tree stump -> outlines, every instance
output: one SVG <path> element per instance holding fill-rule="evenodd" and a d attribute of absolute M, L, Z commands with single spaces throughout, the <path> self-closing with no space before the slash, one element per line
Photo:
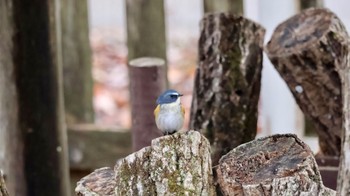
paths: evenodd
<path fill-rule="evenodd" d="M 316 9 L 312 8 L 292 17 L 278 26 L 275 30 L 271 38 L 266 47 L 267 54 L 277 70 L 286 82 L 300 107 L 306 116 L 312 120 L 318 133 L 321 152 L 320 153 L 326 155 L 339 156 L 341 147 L 342 112 L 342 95 L 340 78 L 336 68 L 338 64 L 344 64 L 347 59 L 348 52 L 347 50 L 347 33 L 342 23 L 336 15 L 326 9 Z"/>
<path fill-rule="evenodd" d="M 165 61 L 159 58 L 142 57 L 132 60 L 129 62 L 130 82 L 130 93 L 132 116 L 132 134 L 133 150 L 136 151 L 142 148 L 151 144 L 151 140 L 160 136 L 163 135 L 161 131 L 159 131 L 155 123 L 155 118 L 153 112 L 157 105 L 156 102 L 157 98 L 166 88 L 167 83 L 166 74 L 166 70 Z"/>
<path fill-rule="evenodd" d="M 79 181 L 76 190 L 77 195 L 172 195 L 215 195 L 212 174 L 212 170 L 210 156 L 210 143 L 198 132 L 194 131 L 190 131 L 186 133 L 177 133 L 173 135 L 161 137 L 152 141 L 152 145 L 130 155 L 115 164 L 114 171 L 108 168 L 102 168 L 83 178 Z"/>
<path fill-rule="evenodd" d="M 220 159 L 219 164 L 216 170 L 219 187 L 224 195 L 336 195 L 334 191 L 323 186 L 322 180 L 312 153 L 308 146 L 292 134 L 286 134 L 284 135 L 275 135 L 258 139 L 240 146 L 231 151 Z"/>
<path fill-rule="evenodd" d="M 0 196 L 9 196 L 9 194 L 7 190 L 3 174 L 2 170 L 0 170 Z"/>
<path fill-rule="evenodd" d="M 225 154 L 233 148 L 243 143 L 250 141 L 255 138 L 257 127 L 257 108 L 260 91 L 260 84 L 262 64 L 262 54 L 263 40 L 265 31 L 263 27 L 245 18 L 226 13 L 207 14 L 201 22 L 201 33 L 199 43 L 199 64 L 196 72 L 191 114 L 190 128 L 196 130 L 202 130 L 212 144 L 213 164 L 215 165 L 221 156 Z"/>

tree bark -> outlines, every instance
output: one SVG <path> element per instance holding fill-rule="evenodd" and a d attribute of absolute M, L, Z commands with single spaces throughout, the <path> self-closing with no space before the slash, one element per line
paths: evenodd
<path fill-rule="evenodd" d="M 62 0 L 61 14 L 62 24 L 62 49 L 64 85 L 64 96 L 67 122 L 68 124 L 79 123 L 90 123 L 94 122 L 94 114 L 92 102 L 93 92 L 93 84 L 91 70 L 91 52 L 89 39 L 88 10 L 87 0 L 81 0 L 77 1 L 73 0 Z"/>
<path fill-rule="evenodd" d="M 62 75 L 62 61 L 60 29 L 60 1 L 42 1 L 36 0 L 32 1 L 18 0 L 14 0 L 13 5 L 16 27 L 16 35 L 13 40 L 15 48 L 15 55 L 13 59 L 16 66 L 16 77 L 19 107 L 19 127 L 22 131 L 24 143 L 25 174 L 27 182 L 27 195 L 69 195 L 69 181 L 67 147 L 67 138 L 64 123 L 63 100 Z"/>
<path fill-rule="evenodd" d="M 157 58 L 139 58 L 129 62 L 130 80 L 130 92 L 132 116 L 132 139 L 134 152 L 142 148 L 151 144 L 152 139 L 156 138 L 162 135 L 162 133 L 157 127 L 155 123 L 155 119 L 153 112 L 157 105 L 156 102 L 157 98 L 166 88 L 166 84 L 165 61 L 161 59 Z"/>
<path fill-rule="evenodd" d="M 228 152 L 233 148 L 243 143 L 250 141 L 255 138 L 257 127 L 257 108 L 260 90 L 260 84 L 262 64 L 262 48 L 264 35 L 265 31 L 263 27 L 245 18 L 229 14 L 207 14 L 201 23 L 201 33 L 199 43 L 199 63 L 196 73 L 191 113 L 190 128 L 196 130 L 202 130 L 212 145 L 212 157 L 214 166 L 217 163 L 220 157 Z"/>
<path fill-rule="evenodd" d="M 3 169 L 7 179 L 7 186 L 10 193 L 14 195 L 26 195 L 26 186 L 24 172 L 23 147 L 23 141 L 21 132 L 19 128 L 19 122 L 18 111 L 19 105 L 17 101 L 18 99 L 15 76 L 15 67 L 16 63 L 14 61 L 15 57 L 14 52 L 15 45 L 14 41 L 16 34 L 15 14 L 13 8 L 13 1 L 9 0 L 0 0 L 0 39 L 1 37 L 0 46 L 0 168 Z"/>
<path fill-rule="evenodd" d="M 300 107 L 306 116 L 313 120 L 319 139 L 321 154 L 333 156 L 339 156 L 340 152 L 341 144 L 342 113 L 341 86 L 340 78 L 335 65 L 345 63 L 347 54 L 345 50 L 347 48 L 346 44 L 343 40 L 347 40 L 347 34 L 340 20 L 331 12 L 326 9 L 317 9 L 311 8 L 289 19 L 278 26 L 266 47 L 267 54 L 277 70 L 286 82 Z"/>
<path fill-rule="evenodd" d="M 243 0 L 219 0 L 221 1 L 213 0 L 203 0 L 204 12 L 204 13 L 208 13 L 213 12 L 211 13 L 218 12 L 229 12 L 233 14 L 243 15 Z"/>
<path fill-rule="evenodd" d="M 316 195 L 336 195 L 334 191 L 323 186 L 322 180 L 315 160 L 309 147 L 295 136 L 297 135 L 287 134 L 285 135 L 275 135 L 258 139 L 240 146 L 236 148 L 221 158 L 218 166 L 216 170 L 218 183 L 223 195 Z"/>
<path fill-rule="evenodd" d="M 335 66 L 340 76 L 341 82 L 342 101 L 343 105 L 342 112 L 343 112 L 342 125 L 342 144 L 340 162 L 339 166 L 340 170 L 338 173 L 337 188 L 337 192 L 341 195 L 350 195 L 350 39 L 346 31 L 344 26 L 341 25 L 340 27 L 342 31 L 338 34 L 336 38 L 338 45 L 338 52 L 342 55 L 338 55 L 343 58 L 336 62 Z"/>
<path fill-rule="evenodd" d="M 152 141 L 152 145 L 130 155 L 115 164 L 114 171 L 108 168 L 102 168 L 83 178 L 78 183 L 76 190 L 77 195 L 175 195 L 215 195 L 212 175 L 212 171 L 210 157 L 210 145 L 208 141 L 196 131 L 191 131 L 186 133 L 179 133 L 169 136 L 158 138 Z"/>
<path fill-rule="evenodd" d="M 161 58 L 166 60 L 166 46 L 165 25 L 164 4 L 164 0 L 126 0 L 126 19 L 127 29 L 128 59 L 131 60 L 137 58 L 148 56 Z"/>
<path fill-rule="evenodd" d="M 0 196 L 9 196 L 9 194 L 7 190 L 3 174 L 1 168 L 0 171 Z"/>

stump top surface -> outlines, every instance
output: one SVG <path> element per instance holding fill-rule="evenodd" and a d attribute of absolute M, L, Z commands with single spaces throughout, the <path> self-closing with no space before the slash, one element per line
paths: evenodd
<path fill-rule="evenodd" d="M 150 57 L 143 57 L 135 59 L 134 59 L 129 62 L 130 67 L 131 66 L 138 67 L 148 67 L 159 66 L 163 66 L 165 65 L 165 61 L 164 60 L 160 58 Z"/>
<path fill-rule="evenodd" d="M 278 25 L 266 47 L 269 56 L 273 56 L 277 55 L 280 56 L 283 54 L 289 54 L 298 52 L 302 51 L 311 46 L 321 38 L 327 33 L 329 32 L 329 28 L 332 20 L 335 16 L 333 13 L 326 9 L 320 9 L 312 8 L 304 11 L 290 18 L 279 25 Z"/>
<path fill-rule="evenodd" d="M 286 134 L 282 135 L 276 135 L 264 138 L 258 139 L 240 146 L 236 148 L 221 158 L 218 169 L 220 169 L 222 174 L 228 178 L 236 179 L 234 180 L 241 184 L 249 184 L 258 182 L 259 183 L 271 179 L 289 176 L 298 171 L 307 157 L 312 156 L 312 153 L 308 146 L 306 145 L 293 134 Z"/>

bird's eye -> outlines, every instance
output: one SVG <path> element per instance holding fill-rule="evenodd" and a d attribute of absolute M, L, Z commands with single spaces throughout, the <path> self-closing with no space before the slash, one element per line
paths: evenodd
<path fill-rule="evenodd" d="M 174 99 L 178 97 L 177 95 L 171 94 L 170 97 Z"/>

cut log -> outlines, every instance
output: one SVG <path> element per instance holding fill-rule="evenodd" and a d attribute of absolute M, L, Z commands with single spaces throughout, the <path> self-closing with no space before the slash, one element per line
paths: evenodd
<path fill-rule="evenodd" d="M 152 141 L 152 145 L 130 155 L 123 159 L 118 161 L 113 171 L 107 168 L 103 168 L 83 178 L 79 181 L 75 192 L 80 195 L 104 195 L 101 193 L 109 193 L 106 195 L 215 195 L 212 174 L 210 155 L 210 144 L 198 131 L 190 131 L 186 133 L 176 133 L 173 135 L 161 137 Z M 114 193 L 109 192 L 113 187 Z M 115 177 L 111 177 L 115 171 Z"/>
<path fill-rule="evenodd" d="M 342 118 L 341 82 L 339 75 L 336 69 L 337 64 L 344 64 L 348 55 L 347 46 L 347 34 L 342 23 L 336 15 L 326 9 L 316 9 L 312 8 L 294 16 L 281 24 L 277 27 L 266 47 L 267 54 L 277 70 L 286 82 L 300 107 L 306 116 L 312 120 L 314 124 L 319 137 L 320 149 L 320 154 L 335 156 L 340 156 L 341 140 Z"/>
<path fill-rule="evenodd" d="M 134 152 L 142 148 L 151 144 L 152 139 L 156 138 L 164 134 L 160 131 L 157 127 L 155 123 L 155 118 L 153 112 L 157 105 L 156 102 L 157 98 L 166 88 L 167 82 L 166 78 L 166 74 L 165 61 L 159 58 L 153 58 L 146 57 L 142 58 L 135 59 L 129 62 L 130 82 L 130 93 L 132 116 L 132 136 L 133 146 Z"/>
<path fill-rule="evenodd" d="M 2 170 L 0 168 L 0 196 L 9 196 L 9 194 L 7 190 L 3 174 Z"/>
<path fill-rule="evenodd" d="M 316 195 L 336 195 L 334 191 L 323 186 L 322 180 L 315 160 L 309 147 L 295 136 L 289 133 L 284 135 L 275 135 L 268 137 L 258 139 L 240 146 L 231 151 L 226 155 L 222 157 L 216 170 L 219 187 L 224 195 Z"/>
<path fill-rule="evenodd" d="M 243 143 L 250 141 L 255 138 L 257 127 L 257 108 L 260 91 L 260 84 L 262 64 L 262 51 L 264 35 L 265 31 L 263 27 L 245 18 L 226 13 L 207 14 L 201 22 L 201 33 L 199 43 L 199 64 L 196 72 L 191 113 L 190 128 L 196 130 L 202 130 L 212 144 L 213 164 L 217 163 L 220 157 L 228 152 L 233 148 Z"/>

